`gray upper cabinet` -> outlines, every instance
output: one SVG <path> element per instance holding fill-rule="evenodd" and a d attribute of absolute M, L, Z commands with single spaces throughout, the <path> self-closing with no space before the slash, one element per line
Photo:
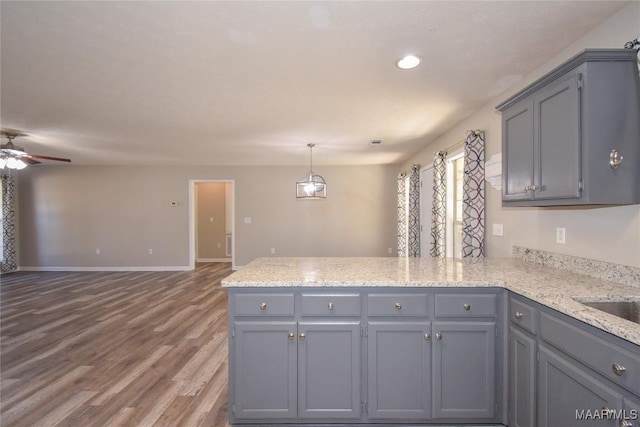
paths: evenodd
<path fill-rule="evenodd" d="M 622 49 L 593 50 L 582 52 L 496 107 L 502 113 L 503 182 L 503 206 L 536 206 L 640 203 L 640 85 L 635 51 Z"/>

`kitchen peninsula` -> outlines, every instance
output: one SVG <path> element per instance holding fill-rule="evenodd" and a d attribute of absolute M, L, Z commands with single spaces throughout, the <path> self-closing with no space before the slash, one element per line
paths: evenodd
<path fill-rule="evenodd" d="M 482 424 L 497 425 L 579 425 L 575 410 L 609 408 L 617 419 L 625 421 L 640 407 L 640 325 L 589 307 L 577 301 L 640 300 L 640 288 L 513 259 L 343 258 L 259 258 L 221 282 L 229 291 L 229 419 L 234 425 L 322 425 Z M 572 396 L 563 403 L 556 393 Z"/>

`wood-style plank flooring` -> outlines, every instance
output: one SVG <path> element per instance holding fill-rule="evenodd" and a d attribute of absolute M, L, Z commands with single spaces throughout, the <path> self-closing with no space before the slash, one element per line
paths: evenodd
<path fill-rule="evenodd" d="M 194 272 L 18 272 L 0 277 L 0 426 L 227 426 L 227 291 L 220 286 L 220 280 L 231 273 L 230 263 L 198 264 Z"/>

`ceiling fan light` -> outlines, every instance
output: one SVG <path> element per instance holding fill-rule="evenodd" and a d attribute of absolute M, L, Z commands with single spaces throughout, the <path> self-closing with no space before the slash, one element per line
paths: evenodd
<path fill-rule="evenodd" d="M 27 167 L 27 163 L 20 159 L 17 159 L 15 169 L 20 170 L 21 170 Z"/>
<path fill-rule="evenodd" d="M 6 167 L 10 169 L 17 169 L 18 161 L 17 159 L 13 157 L 9 157 L 6 161 Z"/>

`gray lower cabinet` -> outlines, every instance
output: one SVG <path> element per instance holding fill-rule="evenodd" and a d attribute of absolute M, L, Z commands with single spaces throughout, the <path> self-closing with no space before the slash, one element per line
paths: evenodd
<path fill-rule="evenodd" d="M 361 415 L 361 333 L 360 322 L 300 322 L 298 326 L 299 339 L 298 346 L 298 416 L 302 419 L 359 419 Z"/>
<path fill-rule="evenodd" d="M 384 321 L 382 322 L 369 322 L 368 328 L 368 414 L 370 419 L 398 419 L 423 420 L 431 418 L 431 322 L 412 322 Z"/>
<path fill-rule="evenodd" d="M 315 322 L 235 322 L 233 342 L 235 350 L 233 411 L 237 419 L 349 419 L 361 417 L 361 353 L 360 322 L 341 322 L 337 323 Z"/>
<path fill-rule="evenodd" d="M 297 415 L 297 344 L 296 340 L 297 330 L 296 322 L 290 321 L 239 321 L 233 323 L 232 338 L 229 345 L 233 347 L 233 378 L 231 402 L 233 402 L 231 409 L 236 418 L 252 420 L 269 419 L 295 419 Z"/>
<path fill-rule="evenodd" d="M 536 381 L 536 340 L 516 327 L 512 326 L 509 331 L 509 367 L 508 371 L 509 383 L 509 418 L 511 427 L 535 427 Z"/>
<path fill-rule="evenodd" d="M 587 425 L 614 426 L 618 425 L 618 421 L 614 419 L 601 419 L 598 410 L 614 410 L 618 411 L 622 409 L 622 398 L 621 394 L 609 386 L 596 375 L 564 357 L 561 353 L 541 345 L 540 347 L 539 366 L 538 421 L 539 427 L 579 427 Z"/>
<path fill-rule="evenodd" d="M 433 322 L 433 329 L 435 340 L 433 344 L 433 418 L 460 419 L 493 418 L 496 410 L 495 405 L 495 352 L 496 322 L 455 322 Z"/>
<path fill-rule="evenodd" d="M 509 294 L 509 365 L 508 418 L 510 427 L 603 426 L 638 427 L 640 418 L 640 347 L 515 294 Z"/>

